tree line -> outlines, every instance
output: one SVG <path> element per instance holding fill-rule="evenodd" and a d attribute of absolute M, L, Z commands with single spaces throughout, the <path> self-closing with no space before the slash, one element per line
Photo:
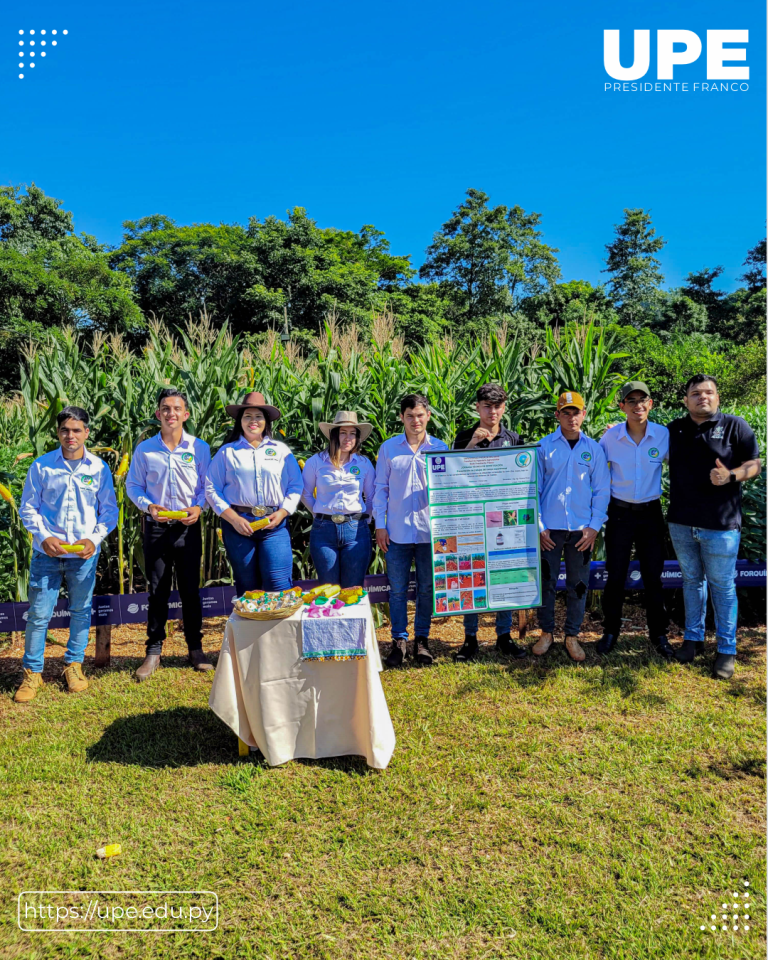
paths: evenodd
<path fill-rule="evenodd" d="M 289 211 L 285 219 L 251 217 L 247 224 L 182 224 L 158 214 L 123 223 L 123 242 L 112 248 L 85 234 L 75 235 L 72 213 L 35 185 L 0 187 L 0 391 L 18 387 L 19 359 L 30 343 L 39 342 L 71 325 L 87 334 L 120 332 L 133 347 L 145 343 L 152 317 L 176 327 L 203 311 L 217 323 L 251 336 L 284 329 L 294 342 L 308 347 L 326 319 L 366 330 L 375 315 L 386 311 L 396 318 L 396 333 L 414 347 L 447 334 L 457 340 L 475 340 L 502 324 L 523 343 L 543 342 L 545 331 L 587 321 L 621 330 L 624 345 L 667 363 L 684 363 L 684 356 L 732 357 L 740 349 L 753 391 L 763 369 L 766 295 L 765 238 L 746 253 L 740 289 L 727 293 L 717 288 L 723 265 L 707 266 L 689 274 L 681 288 L 666 289 L 658 255 L 667 241 L 657 234 L 647 209 L 625 209 L 605 252 L 606 283 L 596 286 L 582 280 L 563 281 L 555 247 L 545 243 L 540 214 L 516 206 L 492 205 L 486 193 L 473 189 L 435 234 L 418 271 L 408 255 L 394 255 L 383 232 L 368 224 L 355 231 L 319 227 L 302 207 Z"/>

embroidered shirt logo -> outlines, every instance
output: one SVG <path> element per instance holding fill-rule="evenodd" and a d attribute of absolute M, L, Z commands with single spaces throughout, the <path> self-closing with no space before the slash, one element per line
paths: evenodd
<path fill-rule="evenodd" d="M 89 486 L 93 484 L 93 477 L 88 475 L 81 476 L 81 483 L 84 485 Z"/>
<path fill-rule="evenodd" d="M 354 466 L 350 467 L 349 472 L 351 475 L 355 476 L 359 476 L 360 472 L 360 468 L 358 466 L 354 465 Z"/>
<path fill-rule="evenodd" d="M 712 430 L 711 437 L 713 439 L 722 439 L 724 436 L 724 428 L 722 425 L 718 425 Z"/>
<path fill-rule="evenodd" d="M 660 452 L 657 448 L 653 447 L 655 448 L 650 448 L 649 452 L 649 456 L 652 458 L 658 458 Z"/>
<path fill-rule="evenodd" d="M 581 454 L 581 459 L 586 462 L 589 463 L 592 459 L 592 454 L 588 451 L 586 451 Z"/>
<path fill-rule="evenodd" d="M 189 464 L 194 462 L 194 456 L 190 453 L 184 453 L 181 457 L 182 462 Z"/>
<path fill-rule="evenodd" d="M 265 451 L 265 455 L 269 457 L 274 457 L 277 455 L 277 451 L 273 448 L 267 448 Z"/>

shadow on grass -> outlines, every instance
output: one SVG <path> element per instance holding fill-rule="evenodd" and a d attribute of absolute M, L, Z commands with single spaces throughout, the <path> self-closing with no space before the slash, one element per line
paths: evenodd
<path fill-rule="evenodd" d="M 100 739 L 86 750 L 87 759 L 91 762 L 124 764 L 153 768 L 194 766 L 206 764 L 237 763 L 238 757 L 236 736 L 207 708 L 187 707 L 176 708 L 122 717 L 112 722 L 104 731 Z"/>
<path fill-rule="evenodd" d="M 87 760 L 97 763 L 114 763 L 152 768 L 174 768 L 213 764 L 230 764 L 235 767 L 242 763 L 238 755 L 237 740 L 232 731 L 208 708 L 178 707 L 171 709 L 123 717 L 112 722 L 104 731 L 100 739 L 86 750 Z M 356 756 L 342 756 L 328 759 L 298 759 L 293 762 L 306 766 L 315 766 L 355 775 L 372 773 L 364 758 Z M 251 753 L 245 763 L 251 767 L 271 769 L 260 753 Z"/>

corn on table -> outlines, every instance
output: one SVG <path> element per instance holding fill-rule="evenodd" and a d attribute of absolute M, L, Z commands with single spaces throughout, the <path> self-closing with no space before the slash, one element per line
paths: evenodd
<path fill-rule="evenodd" d="M 247 745 L 259 748 L 270 765 L 275 766 L 297 758 L 317 759 L 346 755 L 363 756 L 372 768 L 386 769 L 394 749 L 395 737 L 380 678 L 382 667 L 368 598 L 342 612 L 345 619 L 364 619 L 366 656 L 360 659 L 315 662 L 302 659 L 302 611 L 284 620 L 255 621 L 232 614 L 226 624 L 221 652 L 208 705 Z"/>

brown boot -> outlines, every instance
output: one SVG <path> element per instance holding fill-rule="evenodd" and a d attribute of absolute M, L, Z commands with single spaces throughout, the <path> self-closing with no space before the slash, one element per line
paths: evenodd
<path fill-rule="evenodd" d="M 202 649 L 190 650 L 189 653 L 188 660 L 195 670 L 202 672 L 212 671 L 214 668 L 207 658 L 206 655 Z"/>
<path fill-rule="evenodd" d="M 82 664 L 77 661 L 66 666 L 62 675 L 67 683 L 69 692 L 75 693 L 85 691 L 88 687 L 88 681 L 85 677 L 82 670 Z"/>
<path fill-rule="evenodd" d="M 579 643 L 577 637 L 573 636 L 566 636 L 565 641 L 566 650 L 571 660 L 575 662 L 582 662 L 585 660 L 586 656 L 585 652 Z"/>
<path fill-rule="evenodd" d="M 537 656 L 543 656 L 550 648 L 553 642 L 554 638 L 552 633 L 542 632 L 540 637 L 536 644 L 532 648 L 532 653 Z"/>
<path fill-rule="evenodd" d="M 147 655 L 135 674 L 137 681 L 142 682 L 148 680 L 158 668 L 160 664 L 160 655 Z"/>
<path fill-rule="evenodd" d="M 25 703 L 34 699 L 38 691 L 44 684 L 41 673 L 36 673 L 24 667 L 22 681 L 15 694 L 14 698 L 14 702 L 21 703 Z"/>
<path fill-rule="evenodd" d="M 413 656 L 415 661 L 422 665 L 432 665 L 434 660 L 433 655 L 429 648 L 429 642 L 427 637 L 421 636 L 416 636 L 414 642 L 414 651 Z"/>

